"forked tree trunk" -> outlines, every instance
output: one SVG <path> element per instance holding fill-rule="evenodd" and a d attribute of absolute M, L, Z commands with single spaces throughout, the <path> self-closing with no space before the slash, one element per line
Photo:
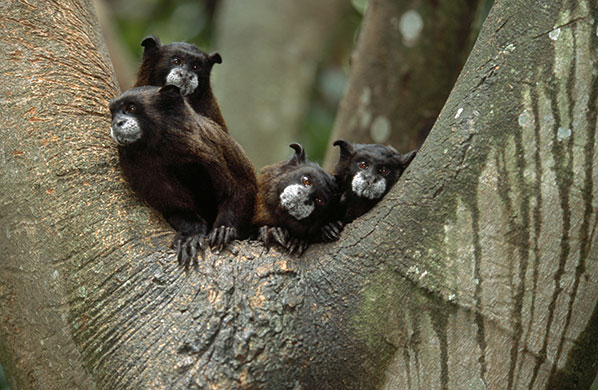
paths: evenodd
<path fill-rule="evenodd" d="M 586 388 L 596 374 L 598 313 L 597 211 L 596 109 L 598 88 L 596 66 L 598 8 L 594 0 L 566 1 L 545 5 L 503 0 L 494 7 L 467 64 L 426 143 L 397 187 L 371 213 L 347 227 L 338 243 L 314 246 L 298 259 L 252 242 L 240 243 L 221 255 L 210 254 L 188 273 L 177 266 L 168 244 L 173 233 L 163 220 L 131 194 L 119 171 L 115 147 L 108 137 L 107 101 L 118 93 L 90 1 L 44 2 L 11 1 L 0 6 L 0 74 L 2 131 L 0 135 L 0 249 L 0 359 L 14 388 L 25 389 L 183 389 L 238 388 L 297 389 L 470 389 Z"/>

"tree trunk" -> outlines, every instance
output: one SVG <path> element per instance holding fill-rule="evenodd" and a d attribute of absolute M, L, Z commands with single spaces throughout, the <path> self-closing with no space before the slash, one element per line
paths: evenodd
<path fill-rule="evenodd" d="M 298 1 L 254 0 L 250 2 L 238 1 L 223 1 L 219 9 L 216 36 L 216 46 L 223 57 L 223 64 L 214 67 L 214 89 L 231 133 L 244 147 L 249 157 L 259 171 L 262 167 L 288 158 L 288 144 L 294 142 L 308 106 L 310 93 L 316 77 L 318 66 L 332 45 L 332 39 L 351 6 L 346 0 L 308 0 Z"/>
<path fill-rule="evenodd" d="M 393 145 L 400 151 L 405 153 L 420 146 L 437 118 L 470 51 L 478 31 L 476 26 L 485 2 L 481 0 L 400 1 L 386 0 L 370 0 L 356 49 L 353 54 L 348 89 L 340 104 L 331 139 L 344 139 L 360 143 L 381 143 Z M 338 159 L 338 150 L 330 143 L 324 166 L 332 168 Z"/>
<path fill-rule="evenodd" d="M 173 233 L 159 216 L 132 195 L 118 168 L 116 148 L 108 136 L 108 100 L 119 93 L 89 0 L 55 3 L 10 2 L 0 6 L 1 113 L 4 127 L 0 135 L 0 214 L 2 259 L 0 277 L 0 359 L 14 388 L 197 389 L 217 388 L 312 389 L 418 389 L 587 388 L 595 375 L 598 350 L 598 264 L 594 241 L 598 239 L 596 129 L 598 82 L 592 59 L 596 58 L 598 5 L 587 0 L 539 6 L 514 0 L 503 0 L 494 7 L 467 64 L 424 147 L 393 191 L 371 212 L 346 228 L 337 244 L 314 245 L 300 258 L 290 257 L 252 241 L 238 243 L 221 255 L 210 254 L 187 272 L 178 266 L 168 245 Z"/>

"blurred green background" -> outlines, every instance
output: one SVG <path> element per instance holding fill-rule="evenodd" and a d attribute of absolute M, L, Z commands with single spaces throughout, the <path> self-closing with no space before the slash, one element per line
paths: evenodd
<path fill-rule="evenodd" d="M 0 390 L 10 390 L 5 374 L 1 366 L 0 367 Z"/>

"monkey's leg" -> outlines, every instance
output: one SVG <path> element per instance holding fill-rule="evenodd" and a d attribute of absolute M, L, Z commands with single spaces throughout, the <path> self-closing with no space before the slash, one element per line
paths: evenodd
<path fill-rule="evenodd" d="M 227 200 L 220 202 L 218 213 L 212 229 L 208 236 L 209 247 L 213 250 L 220 251 L 231 242 L 239 237 L 240 233 L 240 216 L 235 212 L 236 208 L 234 203 Z"/>
<path fill-rule="evenodd" d="M 209 244 L 212 249 L 221 250 L 234 240 L 239 238 L 242 232 L 249 227 L 253 211 L 254 195 L 248 193 L 241 188 L 235 189 L 227 198 L 222 199 L 218 207 L 218 212 L 211 231 L 208 237 Z"/>

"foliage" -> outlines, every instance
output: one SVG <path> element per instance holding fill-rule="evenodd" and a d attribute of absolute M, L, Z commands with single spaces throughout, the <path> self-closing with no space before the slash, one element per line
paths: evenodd
<path fill-rule="evenodd" d="M 115 1 L 108 2 L 113 14 L 121 37 L 130 51 L 139 57 L 142 51 L 139 43 L 143 37 L 153 34 L 158 35 L 163 42 L 182 41 L 192 42 L 203 48 L 209 48 L 211 41 L 213 28 L 210 16 L 206 10 L 205 2 L 185 0 L 170 1 L 158 0 L 134 0 L 125 2 Z"/>

